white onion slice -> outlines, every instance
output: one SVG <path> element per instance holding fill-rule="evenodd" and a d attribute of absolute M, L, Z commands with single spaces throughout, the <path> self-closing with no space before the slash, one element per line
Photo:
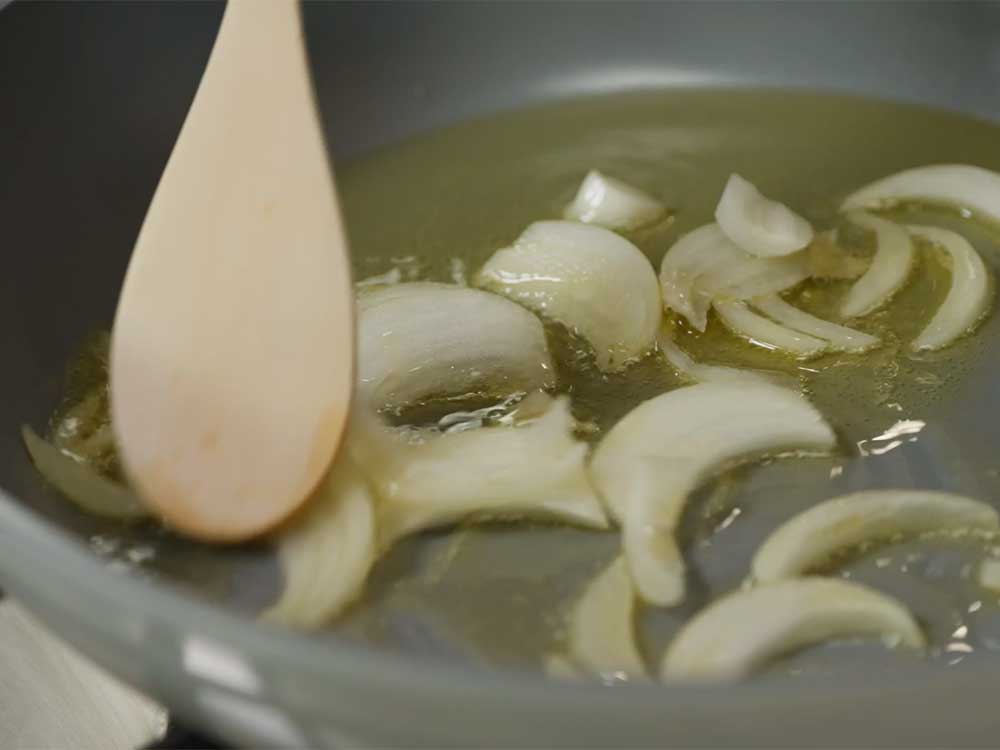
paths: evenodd
<path fill-rule="evenodd" d="M 992 591 L 996 592 L 1000 592 L 1000 560 L 996 559 L 986 559 L 981 562 L 978 570 L 977 579 L 979 585 Z"/>
<path fill-rule="evenodd" d="M 646 193 L 618 179 L 607 176 L 596 170 L 592 170 L 584 178 L 575 197 L 563 214 L 566 219 L 597 225 L 614 230 L 626 230 L 635 228 L 651 222 L 664 212 L 664 206 Z"/>
<path fill-rule="evenodd" d="M 373 408 L 394 408 L 435 396 L 468 394 L 485 390 L 509 393 L 554 385 L 554 371 L 541 322 L 526 309 L 500 296 L 483 291 L 444 284 L 418 282 L 399 284 L 358 295 L 358 397 Z"/>
<path fill-rule="evenodd" d="M 971 331 L 984 315 L 990 296 L 990 281 L 988 272 L 980 256 L 965 238 L 952 231 L 936 227 L 917 225 L 907 225 L 907 230 L 912 234 L 942 247 L 951 258 L 951 282 L 948 294 L 928 324 L 911 344 L 914 351 L 940 349 L 950 344 L 957 338 Z"/>
<path fill-rule="evenodd" d="M 829 349 L 855 353 L 866 351 L 879 345 L 880 341 L 877 337 L 814 316 L 790 304 L 777 295 L 769 295 L 752 300 L 753 306 L 779 324 L 826 341 L 829 345 Z"/>
<path fill-rule="evenodd" d="M 570 615 L 568 639 L 569 655 L 575 664 L 589 673 L 607 678 L 642 678 L 646 676 L 646 670 L 636 642 L 634 621 L 635 592 L 625 559 L 619 556 L 591 582 Z"/>
<path fill-rule="evenodd" d="M 752 311 L 745 302 L 734 300 L 717 300 L 712 304 L 720 319 L 732 332 L 756 345 L 768 349 L 782 351 L 800 359 L 804 359 L 820 355 L 829 348 L 829 342 L 797 331 L 770 320 Z"/>
<path fill-rule="evenodd" d="M 910 612 L 898 601 L 864 586 L 837 579 L 801 578 L 735 592 L 714 602 L 688 622 L 668 648 L 660 671 L 665 680 L 723 681 L 740 679 L 774 658 L 801 648 L 835 638 L 860 635 L 880 636 L 888 641 L 919 649 L 925 647 L 925 638 Z"/>
<path fill-rule="evenodd" d="M 868 269 L 851 287 L 841 302 L 840 311 L 845 318 L 866 315 L 884 304 L 905 284 L 914 262 L 914 250 L 912 240 L 903 227 L 893 222 L 859 211 L 848 213 L 848 219 L 853 223 L 876 233 L 877 250 Z"/>
<path fill-rule="evenodd" d="M 721 365 L 713 365 L 696 361 L 673 340 L 671 332 L 664 325 L 657 339 L 657 345 L 667 362 L 682 376 L 696 383 L 707 382 L 726 382 L 733 383 L 756 382 L 772 383 L 778 385 L 794 385 L 794 380 L 783 373 L 762 371 Z"/>
<path fill-rule="evenodd" d="M 783 204 L 767 198 L 751 183 L 734 172 L 729 178 L 716 209 L 715 218 L 726 235 L 740 248 L 754 255 L 762 257 L 784 256 L 804 248 L 811 242 L 814 232 L 810 223 Z"/>
<path fill-rule="evenodd" d="M 495 252 L 479 273 L 478 284 L 504 295 L 577 332 L 592 345 L 598 365 L 605 370 L 618 370 L 651 349 L 662 315 L 660 292 L 655 273 L 649 261 L 632 243 L 606 229 L 568 221 L 542 221 L 530 225 L 512 246 Z"/>
<path fill-rule="evenodd" d="M 684 562 L 673 535 L 689 493 L 732 461 L 788 450 L 829 451 L 836 442 L 831 428 L 808 402 L 789 389 L 760 383 L 702 383 L 672 391 L 641 403 L 614 426 L 597 447 L 589 471 L 612 515 L 623 525 L 623 547 L 639 594 L 648 602 L 661 605 L 677 604 L 684 596 Z"/>
<path fill-rule="evenodd" d="M 971 530 L 996 531 L 1000 526 L 1000 517 L 995 509 L 983 502 L 944 492 L 909 490 L 874 490 L 854 493 L 827 500 L 791 518 L 769 536 L 755 554 L 752 564 L 753 579 L 760 584 L 802 575 L 829 561 L 838 551 L 873 542 L 886 541 L 903 535 L 913 536 L 929 532 Z"/>
<path fill-rule="evenodd" d="M 662 260 L 659 278 L 665 306 L 681 314 L 699 331 L 704 331 L 707 323 L 707 312 L 714 299 L 721 297 L 741 299 L 783 291 L 808 278 L 809 274 L 804 253 L 780 258 L 758 258 L 740 249 L 727 238 L 718 225 L 713 223 L 701 227 L 681 237 L 669 250 Z"/>
<path fill-rule="evenodd" d="M 870 208 L 874 209 L 890 207 L 895 204 L 908 201 L 920 201 L 952 205 L 971 210 L 995 222 L 1000 222 L 1000 174 L 977 166 L 957 164 L 942 164 L 909 169 L 878 180 L 856 191 L 847 197 L 842 205 L 841 210 Z"/>
<path fill-rule="evenodd" d="M 376 538 L 374 500 L 369 485 L 348 457 L 341 455 L 300 514 L 281 530 L 278 539 L 279 556 L 285 579 L 283 591 L 278 601 L 261 615 L 264 620 L 302 629 L 315 629 L 331 621 L 359 596 L 376 557 Z"/>
<path fill-rule="evenodd" d="M 539 418 L 516 427 L 492 427 L 439 434 L 414 445 L 374 423 L 353 430 L 350 449 L 364 469 L 379 497 L 378 522 L 380 541 L 382 548 L 408 534 L 468 518 L 500 518 L 523 517 L 556 520 L 593 528 L 606 528 L 608 523 L 600 502 L 589 481 L 585 465 L 588 446 L 573 437 L 575 423 L 570 413 L 568 399 L 544 397 L 551 405 Z"/>

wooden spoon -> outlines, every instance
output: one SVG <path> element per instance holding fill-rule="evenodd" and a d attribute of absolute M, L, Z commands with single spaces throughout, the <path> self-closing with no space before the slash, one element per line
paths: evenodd
<path fill-rule="evenodd" d="M 113 421 L 126 472 L 143 499 L 169 524 L 192 536 L 210 540 L 241 540 L 277 525 L 303 502 L 327 469 L 344 429 L 353 381 L 354 343 L 353 304 L 346 242 L 309 77 L 297 2 L 293 0 L 231 0 L 197 93 L 147 213 L 126 274 L 113 329 L 110 371 Z"/>

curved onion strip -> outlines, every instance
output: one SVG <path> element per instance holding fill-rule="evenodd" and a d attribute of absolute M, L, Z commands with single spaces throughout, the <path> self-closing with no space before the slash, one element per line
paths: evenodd
<path fill-rule="evenodd" d="M 492 427 L 441 434 L 416 444 L 405 442 L 378 422 L 354 429 L 349 447 L 379 495 L 378 518 L 380 545 L 384 548 L 407 534 L 469 518 L 498 518 L 525 517 L 557 520 L 593 528 L 606 528 L 608 524 L 599 499 L 590 484 L 584 463 L 588 445 L 573 438 L 574 423 L 567 398 L 547 399 L 551 405 L 539 418 L 517 427 Z"/>
<path fill-rule="evenodd" d="M 885 541 L 900 535 L 912 536 L 935 531 L 981 530 L 996 531 L 1000 526 L 1000 516 L 992 507 L 983 502 L 944 492 L 905 490 L 876 490 L 858 492 L 827 500 L 791 518 L 769 536 L 755 554 L 752 564 L 752 574 L 755 581 L 763 583 L 801 575 L 827 562 L 836 552 L 868 542 Z"/>
<path fill-rule="evenodd" d="M 769 259 L 755 258 L 730 269 L 719 269 L 703 276 L 698 283 L 698 287 L 711 289 L 712 298 L 723 297 L 741 300 L 787 290 L 810 276 L 805 253 L 797 253 L 793 255 Z"/>
<path fill-rule="evenodd" d="M 596 170 L 592 170 L 584 178 L 573 201 L 567 207 L 564 213 L 566 219 L 597 225 L 614 230 L 626 230 L 635 228 L 654 221 L 664 210 L 663 205 L 644 192 L 620 180 L 605 175 Z"/>
<path fill-rule="evenodd" d="M 657 339 L 657 345 L 667 362 L 682 376 L 697 383 L 704 382 L 761 382 L 779 385 L 794 385 L 794 380 L 783 373 L 762 371 L 728 366 L 707 364 L 695 360 L 676 344 L 668 327 L 664 325 Z"/>
<path fill-rule="evenodd" d="M 753 306 L 779 324 L 798 331 L 827 341 L 830 349 L 849 352 L 863 352 L 879 345 L 880 341 L 877 337 L 814 316 L 790 304 L 775 294 L 752 299 Z"/>
<path fill-rule="evenodd" d="M 848 219 L 853 223 L 876 233 L 877 249 L 868 269 L 851 287 L 841 302 L 840 311 L 845 318 L 866 315 L 887 302 L 906 282 L 914 261 L 914 250 L 912 240 L 906 231 L 899 224 L 859 211 L 848 213 Z"/>
<path fill-rule="evenodd" d="M 767 349 L 783 351 L 797 358 L 803 359 L 819 355 L 828 349 L 829 345 L 827 341 L 799 332 L 768 319 L 752 311 L 745 302 L 733 300 L 716 300 L 713 306 L 721 321 L 735 334 L 747 339 L 752 343 Z"/>
<path fill-rule="evenodd" d="M 655 273 L 648 259 L 630 242 L 606 229 L 569 221 L 542 221 L 530 225 L 512 246 L 495 252 L 480 271 L 477 284 L 506 296 L 577 332 L 592 345 L 599 366 L 605 370 L 617 370 L 651 349 L 662 315 L 660 292 Z"/>
<path fill-rule="evenodd" d="M 862 208 L 885 208 L 901 202 L 916 201 L 954 205 L 971 210 L 995 222 L 1000 222 L 1000 174 L 977 166 L 956 164 L 942 164 L 909 169 L 878 180 L 856 191 L 847 197 L 840 208 L 846 210 Z"/>
<path fill-rule="evenodd" d="M 393 285 L 358 296 L 358 394 L 363 402 L 375 408 L 393 408 L 434 396 L 465 394 L 485 390 L 509 393 L 554 385 L 554 372 L 541 323 L 533 314 L 511 301 L 484 291 L 443 284 L 418 282 Z"/>
<path fill-rule="evenodd" d="M 981 562 L 978 570 L 977 579 L 979 585 L 992 591 L 1000 592 L 1000 560 L 994 559 L 986 559 Z"/>
<path fill-rule="evenodd" d="M 790 580 L 729 594 L 710 605 L 688 622 L 668 648 L 660 670 L 664 679 L 714 681 L 740 679 L 775 657 L 825 640 L 856 635 L 880 636 L 916 649 L 925 647 L 924 636 L 910 612 L 898 601 L 864 586 L 837 579 L 804 578 Z"/>
<path fill-rule="evenodd" d="M 346 456 L 341 455 L 305 507 L 279 534 L 279 556 L 285 579 L 284 588 L 278 602 L 261 615 L 263 619 L 296 628 L 313 629 L 328 623 L 358 597 L 376 557 L 376 542 L 374 502 L 370 488 L 361 473 Z"/>
<path fill-rule="evenodd" d="M 132 520 L 148 516 L 149 512 L 141 503 L 137 495 L 124 485 L 101 475 L 86 465 L 77 461 L 40 437 L 29 426 L 22 426 L 22 437 L 26 448 L 38 472 L 61 493 L 84 511 L 97 516 L 121 520 Z"/>
<path fill-rule="evenodd" d="M 590 466 L 591 477 L 613 516 L 623 524 L 623 548 L 639 593 L 648 602 L 663 605 L 678 603 L 684 596 L 684 563 L 673 536 L 689 493 L 732 461 L 788 450 L 829 451 L 836 439 L 821 415 L 803 398 L 786 388 L 758 383 L 703 383 L 678 389 L 643 402 L 618 422 L 598 445 Z"/>
<path fill-rule="evenodd" d="M 635 592 L 625 559 L 619 556 L 590 583 L 570 614 L 568 639 L 569 655 L 574 663 L 592 674 L 611 678 L 630 677 L 646 677 L 646 670 L 636 643 L 634 622 Z"/>
<path fill-rule="evenodd" d="M 813 238 L 813 230 L 809 222 L 795 213 L 785 205 L 767 198 L 751 183 L 737 174 L 732 174 L 725 187 L 715 212 L 715 218 L 724 232 L 737 246 L 756 256 L 769 257 L 788 255 L 807 246 Z"/>
<path fill-rule="evenodd" d="M 928 324 L 911 344 L 911 348 L 917 351 L 943 348 L 973 328 L 984 315 L 990 296 L 989 274 L 980 256 L 966 239 L 957 233 L 942 228 L 918 225 L 906 225 L 910 233 L 940 246 L 947 252 L 951 260 L 951 284 L 946 297 Z"/>

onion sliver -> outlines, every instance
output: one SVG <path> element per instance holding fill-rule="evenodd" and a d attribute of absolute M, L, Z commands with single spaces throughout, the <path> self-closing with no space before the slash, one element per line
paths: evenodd
<path fill-rule="evenodd" d="M 942 164 L 909 169 L 878 180 L 856 191 L 847 197 L 842 205 L 842 210 L 865 208 L 886 208 L 901 202 L 918 201 L 951 205 L 971 210 L 994 222 L 1000 222 L 1000 174 L 977 166 L 957 164 Z"/>
<path fill-rule="evenodd" d="M 375 502 L 369 485 L 350 459 L 342 454 L 301 512 L 279 532 L 278 542 L 279 556 L 285 579 L 284 588 L 278 601 L 261 616 L 264 620 L 302 629 L 315 629 L 331 621 L 359 596 L 376 557 Z"/>
<path fill-rule="evenodd" d="M 801 360 L 819 355 L 830 347 L 827 341 L 797 331 L 768 319 L 752 311 L 745 302 L 734 300 L 716 300 L 713 304 L 715 310 L 723 324 L 734 333 L 761 347 L 785 352 Z"/>
<path fill-rule="evenodd" d="M 551 386 L 554 382 L 554 371 L 541 322 L 526 309 L 504 298 L 484 291 L 443 284 L 418 282 L 399 284 L 358 295 L 358 395 L 362 402 L 374 408 L 394 408 L 435 396 L 468 394 L 484 390 L 510 393 Z"/>
<path fill-rule="evenodd" d="M 785 205 L 767 198 L 751 183 L 737 174 L 732 174 L 725 187 L 715 213 L 716 220 L 727 236 L 740 248 L 756 256 L 765 257 L 783 256 L 805 248 L 812 240 L 814 233 L 811 224 Z"/>
<path fill-rule="evenodd" d="M 805 574 L 828 562 L 837 552 L 864 544 L 894 539 L 898 536 L 914 536 L 929 532 L 979 530 L 993 532 L 1000 528 L 1000 517 L 995 509 L 983 502 L 944 492 L 909 490 L 874 490 L 853 493 L 825 501 L 791 518 L 770 535 L 755 554 L 752 564 L 752 577 L 757 582 L 764 583 Z"/>
<path fill-rule="evenodd" d="M 673 340 L 670 332 L 665 325 L 657 339 L 658 348 L 670 365 L 682 376 L 696 383 L 707 382 L 727 382 L 732 383 L 757 382 L 772 383 L 778 385 L 794 385 L 794 380 L 783 373 L 767 372 L 735 367 L 709 364 L 696 361 Z"/>
<path fill-rule="evenodd" d="M 101 475 L 86 465 L 65 454 L 58 448 L 41 438 L 29 426 L 22 426 L 22 437 L 26 448 L 38 472 L 61 493 L 80 508 L 92 515 L 119 520 L 132 520 L 148 516 L 149 512 L 141 503 L 137 495 L 124 485 Z"/>
<path fill-rule="evenodd" d="M 814 316 L 790 304 L 775 294 L 753 299 L 751 304 L 777 323 L 828 342 L 830 349 L 848 352 L 863 352 L 879 345 L 880 341 L 877 337 Z"/>
<path fill-rule="evenodd" d="M 530 518 L 560 521 L 592 528 L 606 528 L 608 523 L 600 502 L 589 481 L 585 465 L 588 446 L 573 437 L 574 423 L 567 398 L 559 398 L 538 418 L 520 426 L 482 428 L 438 435 L 416 444 L 403 441 L 383 427 L 370 427 L 352 432 L 351 449 L 379 495 L 378 514 L 379 537 L 383 548 L 408 534 L 468 518 Z"/>
<path fill-rule="evenodd" d="M 820 414 L 803 398 L 787 388 L 759 383 L 740 382 L 732 383 L 707 383 L 677 389 L 642 403 L 617 423 L 598 445 L 590 466 L 591 477 L 613 516 L 622 523 L 624 549 L 633 578 L 643 600 L 664 606 L 678 603 L 684 596 L 684 562 L 673 535 L 689 494 L 707 479 L 735 460 L 796 449 L 804 451 L 829 451 L 835 444 L 834 434 Z"/>
<path fill-rule="evenodd" d="M 634 612 L 636 596 L 626 561 L 619 556 L 589 584 L 570 614 L 568 639 L 569 655 L 574 664 L 591 674 L 612 678 L 641 678 L 646 676 L 646 670 L 635 640 Z"/>
<path fill-rule="evenodd" d="M 597 225 L 614 230 L 626 230 L 635 228 L 651 222 L 664 212 L 664 205 L 637 188 L 617 179 L 592 170 L 584 178 L 575 197 L 563 214 L 566 219 Z"/>
<path fill-rule="evenodd" d="M 582 335 L 592 346 L 599 366 L 605 370 L 618 370 L 651 349 L 662 315 L 660 292 L 655 273 L 648 259 L 631 243 L 607 229 L 568 221 L 542 221 L 530 225 L 512 246 L 495 252 L 479 273 L 478 284 L 508 297 Z"/>
<path fill-rule="evenodd" d="M 910 233 L 942 247 L 951 258 L 951 284 L 946 297 L 928 324 L 911 344 L 911 348 L 916 351 L 943 348 L 973 328 L 985 314 L 990 294 L 989 274 L 980 256 L 965 238 L 952 231 L 936 227 L 917 225 L 906 225 Z"/>
<path fill-rule="evenodd" d="M 868 314 L 887 302 L 905 283 L 913 265 L 914 253 L 912 240 L 904 228 L 896 223 L 859 211 L 854 211 L 847 215 L 850 222 L 876 233 L 877 250 L 868 269 L 850 288 L 841 303 L 840 312 L 845 317 L 855 317 Z"/>
<path fill-rule="evenodd" d="M 861 635 L 881 636 L 890 643 L 900 643 L 919 650 L 925 646 L 925 638 L 911 613 L 898 601 L 862 585 L 837 579 L 804 578 L 790 580 L 732 593 L 714 602 L 688 622 L 668 648 L 660 671 L 665 680 L 723 681 L 740 679 L 777 656 L 831 639 Z"/>

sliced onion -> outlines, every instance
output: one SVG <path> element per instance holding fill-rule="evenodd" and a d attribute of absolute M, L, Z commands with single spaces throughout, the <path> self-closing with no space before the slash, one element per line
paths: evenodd
<path fill-rule="evenodd" d="M 630 242 L 606 229 L 567 221 L 542 221 L 530 225 L 512 246 L 495 252 L 480 271 L 478 284 L 504 295 L 577 332 L 592 345 L 599 367 L 616 371 L 651 349 L 662 315 L 660 292 L 655 273 L 648 259 Z"/>
<path fill-rule="evenodd" d="M 358 396 L 374 408 L 394 408 L 435 396 L 473 393 L 485 390 L 507 393 L 551 386 L 554 382 L 554 371 L 542 325 L 529 311 L 505 298 L 479 290 L 443 284 L 415 283 L 397 284 L 358 296 Z"/>
<path fill-rule="evenodd" d="M 811 225 L 785 205 L 767 198 L 751 183 L 737 174 L 732 174 L 725 187 L 715 213 L 716 220 L 727 236 L 740 248 L 756 256 L 765 257 L 783 256 L 805 248 L 812 240 L 814 232 Z"/>
<path fill-rule="evenodd" d="M 911 344 L 914 351 L 939 349 L 949 345 L 956 339 L 972 330 L 985 314 L 990 295 L 990 282 L 989 275 L 981 258 L 966 239 L 957 233 L 942 228 L 918 225 L 907 225 L 907 230 L 912 234 L 942 247 L 951 258 L 951 285 L 945 299 L 929 323 Z"/>
<path fill-rule="evenodd" d="M 842 301 L 840 310 L 843 317 L 854 317 L 868 314 L 887 302 L 905 283 L 913 266 L 914 252 L 912 240 L 904 229 L 896 223 L 859 211 L 852 211 L 847 217 L 853 223 L 876 233 L 877 250 L 867 271 L 850 288 Z"/>
<path fill-rule="evenodd" d="M 706 382 L 723 382 L 733 383 L 756 382 L 772 383 L 778 385 L 794 385 L 794 380 L 783 373 L 762 371 L 745 368 L 708 364 L 696 361 L 673 340 L 671 331 L 664 325 L 657 339 L 657 345 L 667 362 L 682 376 L 697 383 Z"/>
<path fill-rule="evenodd" d="M 982 561 L 979 567 L 977 578 L 979 585 L 992 591 L 996 592 L 1000 592 L 1000 560 L 994 559 L 988 559 Z"/>
<path fill-rule="evenodd" d="M 681 388 L 648 400 L 634 409 L 611 429 L 596 449 L 590 468 L 593 481 L 614 517 L 623 525 L 623 547 L 639 594 L 648 602 L 661 605 L 676 604 L 684 598 L 684 562 L 673 535 L 689 493 L 734 460 L 787 450 L 828 451 L 835 445 L 834 433 L 815 409 L 804 399 L 787 388 L 757 383 L 731 383 L 708 383 Z"/>
<path fill-rule="evenodd" d="M 707 224 L 681 237 L 668 251 L 661 264 L 660 281 L 664 304 L 684 316 L 699 331 L 705 331 L 708 310 L 715 299 L 724 296 L 728 298 L 742 299 L 785 290 L 806 279 L 809 274 L 804 253 L 781 258 L 764 259 L 753 256 L 739 248 L 728 239 L 717 224 Z"/>
<path fill-rule="evenodd" d="M 569 654 L 574 663 L 591 674 L 613 679 L 646 677 L 646 670 L 636 642 L 634 625 L 635 591 L 625 559 L 619 556 L 591 582 L 571 613 L 568 638 Z"/>
<path fill-rule="evenodd" d="M 719 599 L 690 620 L 669 647 L 663 661 L 661 672 L 665 680 L 723 681 L 740 679 L 777 656 L 830 639 L 860 635 L 878 636 L 917 649 L 925 647 L 925 638 L 911 613 L 898 601 L 864 586 L 837 579 L 801 578 L 736 592 Z"/>
<path fill-rule="evenodd" d="M 848 352 L 863 352 L 879 345 L 880 341 L 877 337 L 816 317 L 790 304 L 777 295 L 769 295 L 756 298 L 752 301 L 753 306 L 781 325 L 829 342 L 829 349 Z"/>
<path fill-rule="evenodd" d="M 66 454 L 40 437 L 29 426 L 22 426 L 22 437 L 27 450 L 39 473 L 61 493 L 84 511 L 92 515 L 119 520 L 135 520 L 149 515 L 149 511 L 142 505 L 137 495 L 127 487 L 104 476 Z"/>
<path fill-rule="evenodd" d="M 1000 516 L 989 504 L 945 492 L 906 490 L 874 490 L 850 494 L 825 501 L 795 516 L 783 524 L 764 541 L 753 559 L 752 572 L 755 581 L 763 583 L 802 575 L 829 561 L 838 551 L 904 536 L 913 536 L 929 532 L 979 530 L 992 532 L 1000 528 Z"/>
<path fill-rule="evenodd" d="M 262 615 L 263 619 L 296 628 L 315 629 L 331 621 L 359 596 L 376 557 L 376 538 L 374 500 L 367 482 L 348 457 L 341 455 L 305 507 L 280 533 L 278 540 L 279 557 L 285 580 L 279 601 Z"/>
<path fill-rule="evenodd" d="M 566 209 L 564 215 L 566 219 L 597 225 L 614 230 L 626 230 L 635 228 L 651 222 L 663 213 L 664 207 L 661 203 L 642 191 L 620 180 L 605 175 L 596 170 L 592 170 L 585 176 L 573 201 Z"/>
<path fill-rule="evenodd" d="M 474 429 L 433 436 L 420 443 L 410 443 L 378 424 L 353 431 L 350 448 L 379 495 L 378 518 L 379 536 L 383 547 L 410 533 L 468 518 L 531 518 L 555 520 L 593 528 L 607 528 L 608 522 L 585 469 L 587 445 L 573 437 L 574 423 L 567 398 L 549 399 L 550 406 L 542 416 L 521 426 Z"/>
<path fill-rule="evenodd" d="M 887 208 L 901 202 L 920 201 L 952 205 L 971 210 L 994 222 L 1000 222 L 1000 174 L 977 166 L 956 164 L 944 164 L 920 167 L 902 171 L 874 182 L 858 190 L 847 197 L 842 205 L 842 210 Z"/>
<path fill-rule="evenodd" d="M 804 359 L 820 355 L 829 348 L 829 342 L 795 330 L 770 320 L 752 311 L 745 302 L 734 300 L 716 300 L 713 305 L 721 321 L 734 333 L 763 348 L 781 351 L 800 359 Z"/>

